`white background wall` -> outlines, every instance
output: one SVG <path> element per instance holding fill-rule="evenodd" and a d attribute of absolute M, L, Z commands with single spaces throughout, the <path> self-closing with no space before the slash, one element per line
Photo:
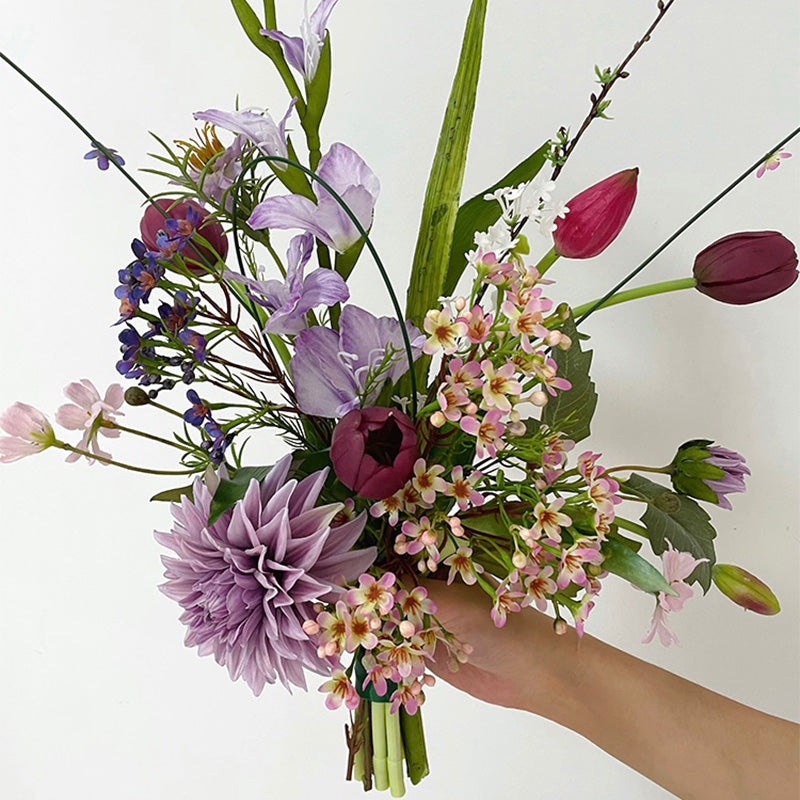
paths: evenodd
<path fill-rule="evenodd" d="M 165 482 L 86 464 L 64 465 L 56 452 L 3 467 L 0 482 L 0 795 L 11 800 L 137 798 L 356 797 L 361 788 L 344 784 L 343 714 L 327 712 L 316 692 L 290 697 L 278 687 L 256 699 L 212 662 L 183 647 L 177 607 L 157 591 L 162 569 L 151 529 L 170 525 L 167 507 L 146 502 Z M 715 511 L 719 560 L 744 565 L 767 581 L 782 599 L 783 613 L 773 619 L 746 614 L 716 592 L 690 602 L 675 622 L 682 648 L 639 645 L 651 612 L 651 599 L 610 578 L 588 626 L 592 634 L 699 683 L 771 713 L 798 719 L 798 328 L 798 289 L 768 303 L 741 308 L 716 304 L 693 291 L 598 313 L 587 327 L 596 350 L 593 373 L 601 397 L 589 445 L 604 453 L 604 463 L 665 463 L 686 438 L 709 437 L 746 454 L 754 476 L 732 512 Z M 640 166 L 640 198 L 623 236 L 598 259 L 555 268 L 558 296 L 577 303 L 593 298 L 628 271 L 747 165 L 797 124 L 798 6 L 788 0 L 678 2 L 614 93 L 610 122 L 596 122 L 564 172 L 558 192 L 564 199 L 620 168 Z M 0 65 L 2 188 L 0 192 L 0 409 L 20 398 L 52 413 L 67 382 L 87 376 L 103 387 L 116 379 L 116 270 L 125 265 L 140 216 L 137 197 L 113 171 L 103 174 L 81 159 L 89 144 L 11 70 Z M 2 47 L 136 168 L 148 166 L 149 129 L 168 139 L 191 136 L 193 110 L 260 104 L 281 115 L 287 101 L 269 63 L 244 39 L 228 3 L 144 0 L 134 3 L 38 0 L 4 5 Z M 468 0 L 342 1 L 332 17 L 334 83 L 323 141 L 344 141 L 359 150 L 383 182 L 373 235 L 398 284 L 406 282 L 424 187 L 468 9 Z M 577 126 L 586 112 L 594 63 L 617 64 L 655 13 L 655 3 L 633 0 L 545 3 L 492 0 L 465 196 L 487 186 L 564 124 Z M 523 789 L 537 797 L 662 798 L 669 795 L 575 735 L 536 717 L 485 706 L 440 684 L 424 706 L 433 774 L 412 793 L 419 798 L 474 797 Z M 797 207 L 800 143 L 794 159 L 760 181 L 751 178 L 649 267 L 652 282 L 686 276 L 696 252 L 718 237 L 739 230 L 777 229 L 800 241 Z M 376 310 L 389 311 L 366 258 L 354 276 L 353 295 Z M 120 442 L 114 453 L 131 462 L 169 465 L 167 457 L 135 442 Z M 290 32 L 300 22 L 300 0 L 281 0 L 278 18 Z M 145 426 L 161 422 L 131 408 L 127 420 Z M 145 186 L 160 192 L 159 181 L 144 175 Z"/>

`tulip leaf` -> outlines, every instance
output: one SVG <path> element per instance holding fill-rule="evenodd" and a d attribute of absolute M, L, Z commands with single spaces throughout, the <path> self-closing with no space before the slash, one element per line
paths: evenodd
<path fill-rule="evenodd" d="M 185 496 L 192 498 L 193 492 L 193 485 L 181 487 L 166 490 L 158 493 L 149 499 L 152 502 L 180 502 L 181 498 Z"/>
<path fill-rule="evenodd" d="M 648 501 L 647 508 L 640 520 L 645 527 L 653 550 L 658 556 L 668 549 L 668 542 L 676 550 L 688 552 L 697 559 L 708 559 L 696 567 L 688 578 L 688 582 L 699 582 L 705 592 L 709 590 L 715 559 L 714 539 L 717 533 L 709 521 L 709 516 L 700 505 L 688 496 L 676 493 L 633 472 L 628 480 L 620 484 L 624 491 Z"/>
<path fill-rule="evenodd" d="M 572 344 L 568 350 L 553 349 L 552 356 L 558 366 L 557 375 L 570 381 L 572 385 L 569 390 L 559 390 L 556 396 L 550 398 L 542 413 L 542 420 L 551 430 L 560 432 L 577 443 L 590 435 L 590 424 L 597 405 L 597 395 L 594 384 L 589 374 L 592 358 L 592 350 L 582 350 L 579 337 L 573 318 L 570 316 L 561 327 L 562 332 L 571 338 Z"/>
<path fill-rule="evenodd" d="M 420 328 L 426 312 L 438 305 L 438 299 L 443 293 L 458 210 L 475 105 L 475 100 L 481 61 L 483 33 L 488 0 L 472 0 L 464 36 L 459 62 L 444 117 L 436 152 L 428 182 L 407 297 L 406 316 Z M 421 360 L 420 371 L 424 370 L 427 360 Z"/>
<path fill-rule="evenodd" d="M 271 470 L 273 466 L 265 466 L 261 467 L 243 467 L 237 470 L 231 479 L 221 479 L 211 503 L 208 524 L 213 524 L 227 510 L 234 506 L 236 502 L 243 498 L 252 480 L 263 481 Z"/>
<path fill-rule="evenodd" d="M 670 586 L 662 573 L 623 542 L 611 537 L 601 546 L 604 557 L 601 568 L 623 578 L 644 591 L 652 593 L 664 592 L 673 595 L 678 595 Z"/>
<path fill-rule="evenodd" d="M 474 233 L 484 231 L 497 222 L 501 215 L 500 205 L 495 200 L 485 200 L 484 196 L 499 189 L 518 185 L 532 180 L 540 171 L 545 162 L 550 145 L 548 141 L 514 168 L 500 180 L 462 205 L 458 210 L 451 247 L 448 270 L 443 287 L 442 294 L 448 296 L 452 294 L 466 266 L 465 254 L 473 247 Z"/>

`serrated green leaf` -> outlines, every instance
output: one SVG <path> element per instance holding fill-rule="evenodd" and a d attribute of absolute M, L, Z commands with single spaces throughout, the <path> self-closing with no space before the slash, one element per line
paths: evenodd
<path fill-rule="evenodd" d="M 542 421 L 555 431 L 559 431 L 577 443 L 590 435 L 590 424 L 597 405 L 597 395 L 594 384 L 589 375 L 592 358 L 592 350 L 582 350 L 574 321 L 570 315 L 560 329 L 571 338 L 572 344 L 569 350 L 554 349 L 552 354 L 558 368 L 557 372 L 558 376 L 569 380 L 572 385 L 571 389 L 558 392 L 556 396 L 550 398 L 542 413 Z"/>
<path fill-rule="evenodd" d="M 464 36 L 460 57 L 428 182 L 407 297 L 407 317 L 420 328 L 426 312 L 437 305 L 437 300 L 441 296 L 447 272 L 458 210 L 475 105 L 475 99 L 480 69 L 487 0 L 472 0 Z M 424 369 L 426 362 L 418 368 Z"/>
<path fill-rule="evenodd" d="M 261 467 L 243 467 L 237 470 L 232 478 L 221 480 L 212 500 L 209 515 L 209 525 L 213 524 L 223 513 L 244 497 L 251 480 L 263 481 L 272 469 L 271 465 Z"/>
<path fill-rule="evenodd" d="M 185 496 L 192 497 L 193 488 L 191 484 L 188 486 L 175 488 L 163 491 L 150 498 L 150 502 L 180 502 L 181 498 Z"/>
<path fill-rule="evenodd" d="M 605 557 L 602 563 L 602 568 L 623 578 L 643 590 L 652 593 L 664 592 L 668 594 L 677 595 L 666 580 L 661 572 L 625 544 L 613 538 L 609 538 L 602 546 L 602 551 Z"/>
<path fill-rule="evenodd" d="M 705 592 L 709 590 L 715 557 L 714 540 L 716 531 L 709 521 L 709 516 L 698 503 L 687 496 L 674 493 L 665 487 L 634 473 L 621 486 L 625 491 L 650 501 L 640 520 L 648 531 L 648 537 L 654 552 L 660 556 L 667 548 L 669 543 L 677 550 L 690 553 L 697 559 L 704 558 L 708 560 L 697 567 L 688 578 L 688 582 L 699 582 Z"/>
<path fill-rule="evenodd" d="M 500 206 L 496 201 L 483 199 L 485 195 L 505 187 L 515 186 L 533 179 L 539 172 L 546 161 L 546 156 L 550 146 L 549 141 L 520 163 L 493 185 L 461 205 L 458 210 L 453 235 L 448 268 L 443 287 L 442 294 L 448 296 L 452 294 L 466 266 L 465 254 L 473 248 L 474 233 L 486 230 L 500 218 L 501 212 Z"/>

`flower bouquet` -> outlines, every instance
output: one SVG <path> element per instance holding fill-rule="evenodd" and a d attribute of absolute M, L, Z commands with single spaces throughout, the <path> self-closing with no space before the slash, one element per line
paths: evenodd
<path fill-rule="evenodd" d="M 437 671 L 468 661 L 471 647 L 442 626 L 425 584 L 432 579 L 476 585 L 490 597 L 489 612 L 497 628 L 530 605 L 554 613 L 554 633 L 582 632 L 605 581 L 620 579 L 653 596 L 653 618 L 644 640 L 677 641 L 669 619 L 696 590 L 716 587 L 741 606 L 765 615 L 778 613 L 778 600 L 764 583 L 740 567 L 717 563 L 712 522 L 701 502 L 731 509 L 729 495 L 745 490 L 745 458 L 710 439 L 689 439 L 661 466 L 616 465 L 584 446 L 597 401 L 585 320 L 598 310 L 649 295 L 691 288 L 723 303 L 750 304 L 787 290 L 798 277 L 793 243 L 774 230 L 735 233 L 708 244 L 685 279 L 624 289 L 697 215 L 603 297 L 575 307 L 559 299 L 554 278 L 563 261 L 590 259 L 604 251 L 622 231 L 637 197 L 638 169 L 626 167 L 569 198 L 559 197 L 557 179 L 592 122 L 607 117 L 609 95 L 675 1 L 658 2 L 651 25 L 617 67 L 597 67 L 588 116 L 576 131 L 564 128 L 473 198 L 462 200 L 462 185 L 479 76 L 487 1 L 473 0 L 426 192 L 404 307 L 370 236 L 381 183 L 362 156 L 344 142 L 324 143 L 319 132 L 331 88 L 332 43 L 326 27 L 337 0 L 325 0 L 296 23 L 301 35 L 278 25 L 274 2 L 266 2 L 261 16 L 244 0 L 232 4 L 246 36 L 279 74 L 288 91 L 282 114 L 239 108 L 197 110 L 197 130 L 176 140 L 159 139 L 152 170 L 164 183 L 154 195 L 126 171 L 124 159 L 81 125 L 98 168 L 121 170 L 146 200 L 130 262 L 117 273 L 119 372 L 129 383 L 100 392 L 88 378 L 70 384 L 54 419 L 74 436 L 57 434 L 44 413 L 17 402 L 1 416 L 0 461 L 8 462 L 56 447 L 68 458 L 147 472 L 159 471 L 120 462 L 105 449 L 107 438 L 143 437 L 174 452 L 173 479 L 152 499 L 170 502 L 172 522 L 155 536 L 166 549 L 164 593 L 181 606 L 187 645 L 216 660 L 259 695 L 267 683 L 306 688 L 308 674 L 320 675 L 328 708 L 346 707 L 347 777 L 397 797 L 429 772 L 420 708 Z M 350 300 L 352 281 L 381 279 L 396 316 L 379 316 Z M 793 132 L 757 158 L 705 211 L 749 175 L 778 167 Z M 162 437 L 129 423 L 144 406 L 176 422 L 172 436 Z M 270 455 L 247 441 L 265 429 L 279 433 L 287 453 Z"/>

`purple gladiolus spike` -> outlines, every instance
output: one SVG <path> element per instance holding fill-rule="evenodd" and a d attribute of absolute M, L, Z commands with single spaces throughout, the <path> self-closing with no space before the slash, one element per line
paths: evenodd
<path fill-rule="evenodd" d="M 318 326 L 300 332 L 295 341 L 295 355 L 290 364 L 298 406 L 305 414 L 338 419 L 363 403 L 367 405 L 375 401 L 387 380 L 395 381 L 409 370 L 399 322 L 391 318 L 378 318 L 355 306 L 349 305 L 342 310 L 339 332 Z M 412 355 L 415 360 L 421 353 L 422 338 L 420 332 L 408 321 L 406 326 L 412 345 Z M 384 360 L 390 352 L 394 355 L 388 363 Z"/>
<path fill-rule="evenodd" d="M 298 229 L 307 231 L 338 252 L 345 252 L 361 238 L 361 234 L 343 208 L 321 185 L 314 183 L 317 204 L 299 194 L 269 198 L 255 207 L 248 221 L 251 228 Z M 350 208 L 363 229 L 368 230 L 372 223 L 374 207 L 380 190 L 379 180 L 357 153 L 342 143 L 334 143 L 320 161 L 317 171 L 320 177 L 336 191 Z"/>
<path fill-rule="evenodd" d="M 287 255 L 287 273 L 285 281 L 272 280 L 260 281 L 246 278 L 231 271 L 225 272 L 225 278 L 246 284 L 253 300 L 268 309 L 271 314 L 264 327 L 265 332 L 280 334 L 296 334 L 308 327 L 305 318 L 308 311 L 322 305 L 327 307 L 349 300 L 349 291 L 346 284 L 339 274 L 328 268 L 319 268 L 304 278 L 303 271 L 313 252 L 313 235 L 303 234 L 291 239 Z"/>
<path fill-rule="evenodd" d="M 258 114 L 248 110 L 228 112 L 212 109 L 194 113 L 194 119 L 206 121 L 237 134 L 242 134 L 255 145 L 265 155 L 273 156 L 288 157 L 288 148 L 286 134 L 286 124 L 298 99 L 293 98 L 286 113 L 277 125 L 269 113 Z M 286 169 L 286 165 L 276 163 L 275 167 L 282 170 Z"/>
<path fill-rule="evenodd" d="M 327 23 L 329 17 L 338 0 L 322 0 L 309 18 L 307 9 L 301 27 L 301 37 L 292 37 L 278 30 L 260 29 L 261 34 L 276 41 L 280 44 L 287 62 L 309 83 L 314 79 L 318 66 L 321 52 L 324 45 Z"/>

